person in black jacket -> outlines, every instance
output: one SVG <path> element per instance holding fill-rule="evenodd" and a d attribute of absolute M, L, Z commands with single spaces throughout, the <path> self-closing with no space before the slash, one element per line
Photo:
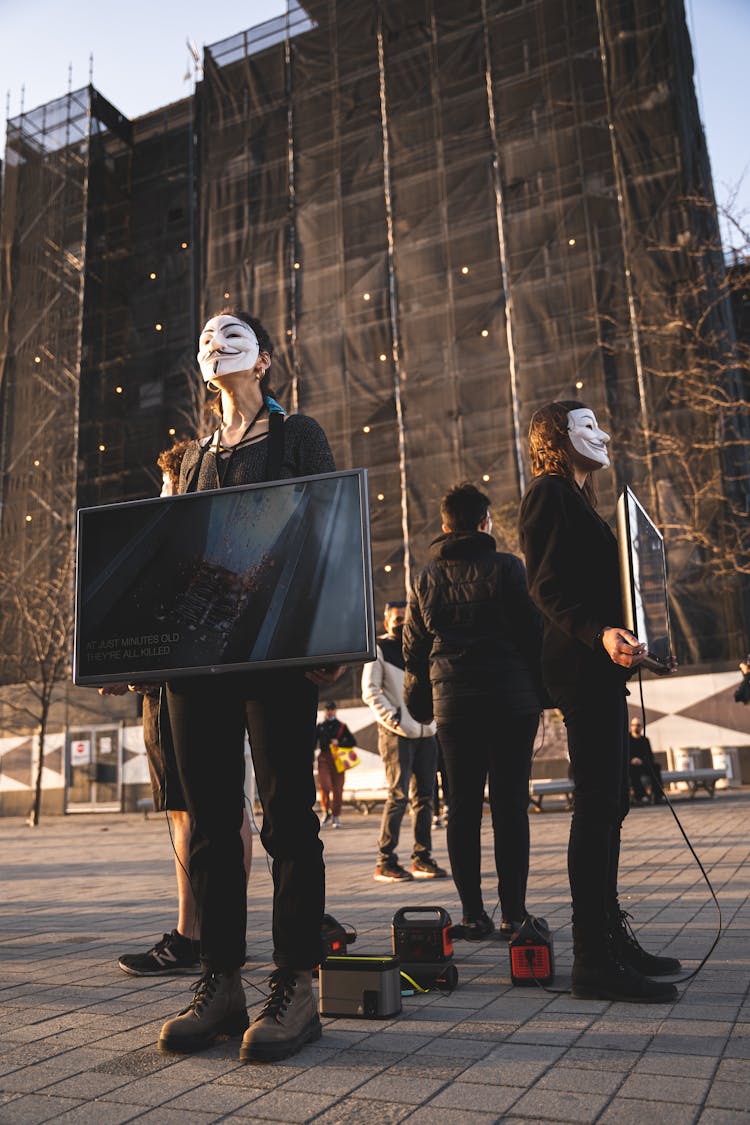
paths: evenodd
<path fill-rule="evenodd" d="M 634 716 L 630 721 L 629 738 L 629 778 L 634 801 L 639 803 L 649 797 L 643 785 L 643 775 L 647 777 L 650 783 L 650 799 L 652 804 L 659 804 L 667 802 L 663 790 L 661 769 L 654 756 L 649 739 L 644 735 L 641 720 Z"/>
<path fill-rule="evenodd" d="M 492 933 L 494 925 L 484 910 L 480 884 L 480 832 L 485 785 L 488 776 L 503 936 L 510 937 L 526 916 L 525 898 L 529 861 L 528 790 L 532 750 L 540 713 L 540 677 L 541 619 L 528 594 L 523 564 L 516 556 L 497 552 L 490 531 L 489 498 L 469 483 L 453 487 L 442 500 L 443 533 L 431 543 L 431 561 L 413 582 L 403 634 L 405 704 L 413 717 L 425 723 L 435 718 L 448 775 L 451 798 L 446 836 L 452 871 L 463 909 L 463 937 L 478 941 Z"/>
<path fill-rule="evenodd" d="M 648 979 L 677 972 L 681 965 L 676 959 L 649 955 L 637 942 L 618 903 L 617 886 L 621 825 L 629 809 L 628 773 L 629 747 L 625 686 L 628 676 L 643 658 L 645 647 L 623 626 L 617 543 L 612 531 L 595 510 L 591 473 L 609 466 L 608 435 L 600 429 L 592 410 L 577 401 L 551 402 L 534 413 L 529 431 L 533 479 L 522 501 L 520 512 L 521 544 L 525 554 L 531 595 L 544 616 L 543 673 L 546 690 L 564 716 L 575 792 L 568 855 L 569 874 L 573 904 L 574 961 L 572 990 L 575 997 L 641 1002 L 673 1000 L 677 995 L 674 985 Z"/>
<path fill-rule="evenodd" d="M 317 725 L 316 736 L 319 747 L 319 754 L 317 760 L 318 794 L 323 815 L 322 826 L 330 826 L 335 829 L 339 828 L 343 793 L 346 773 L 338 769 L 335 762 L 332 747 L 354 747 L 355 738 L 347 726 L 337 718 L 337 706 L 334 700 L 326 702 L 324 709 L 324 720 Z"/>
<path fill-rule="evenodd" d="M 208 1047 L 219 1034 L 243 1034 L 240 1061 L 274 1061 L 296 1053 L 304 1044 L 320 1037 L 321 1027 L 312 987 L 312 972 L 323 955 L 321 933 L 325 893 L 323 851 L 314 804 L 313 757 L 319 687 L 333 684 L 341 669 L 298 670 L 294 667 L 187 677 L 168 682 L 166 692 L 177 763 L 191 823 L 190 876 L 200 914 L 201 976 L 189 1007 L 162 1025 L 159 1048 L 180 1054 Z M 325 434 L 315 420 L 300 414 L 288 416 L 275 400 L 268 384 L 274 344 L 259 320 L 240 310 L 226 309 L 208 320 L 200 335 L 198 360 L 205 383 L 220 394 L 220 422 L 212 437 L 190 443 L 182 460 L 179 493 L 331 472 L 336 466 Z M 272 858 L 274 970 L 268 1000 L 250 1026 L 240 971 L 246 956 L 246 884 L 240 831 L 244 805 L 244 735 L 247 728 L 263 816 L 261 841 Z"/>

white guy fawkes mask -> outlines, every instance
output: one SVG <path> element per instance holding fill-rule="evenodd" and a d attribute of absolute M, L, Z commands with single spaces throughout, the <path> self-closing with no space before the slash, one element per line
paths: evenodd
<path fill-rule="evenodd" d="M 578 408 L 568 412 L 568 434 L 571 444 L 576 452 L 590 461 L 597 463 L 601 467 L 610 467 L 610 461 L 606 447 L 610 440 L 610 436 L 599 427 L 595 416 L 592 410 L 588 408 Z"/>
<path fill-rule="evenodd" d="M 200 334 L 197 358 L 204 382 L 210 383 L 215 376 L 239 372 L 252 372 L 258 359 L 260 349 L 256 335 L 252 328 L 244 322 L 231 315 L 224 314 L 208 320 Z"/>

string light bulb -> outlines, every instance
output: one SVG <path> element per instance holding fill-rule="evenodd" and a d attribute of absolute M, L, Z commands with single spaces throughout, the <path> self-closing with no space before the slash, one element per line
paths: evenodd
<path fill-rule="evenodd" d="M 371 299 L 371 295 L 368 291 L 363 294 L 363 299 L 364 301 L 368 301 Z"/>
<path fill-rule="evenodd" d="M 28 523 L 32 522 L 32 516 L 29 514 L 28 513 L 25 517 L 25 521 Z"/>
<path fill-rule="evenodd" d="M 119 395 L 123 393 L 123 388 L 120 384 L 115 387 L 115 393 Z"/>
<path fill-rule="evenodd" d="M 470 271 L 468 266 L 465 265 L 461 267 L 461 274 L 463 275 L 467 275 Z"/>
<path fill-rule="evenodd" d="M 576 239 L 572 237 L 568 239 L 568 245 L 572 247 L 576 245 Z"/>
<path fill-rule="evenodd" d="M 41 357 L 37 355 L 37 356 L 34 357 L 34 360 L 35 364 L 40 364 L 41 362 Z"/>
<path fill-rule="evenodd" d="M 387 564 L 384 567 L 384 571 L 389 574 L 392 570 L 392 566 L 391 564 Z M 29 518 L 31 517 L 26 517 Z"/>
<path fill-rule="evenodd" d="M 158 332 L 162 331 L 163 327 L 164 326 L 160 323 L 156 323 L 154 327 L 157 332 Z"/>
<path fill-rule="evenodd" d="M 168 429 L 168 433 L 171 437 L 176 435 L 176 430 L 173 426 Z"/>
<path fill-rule="evenodd" d="M 378 501 L 384 501 L 385 497 L 383 493 L 378 493 L 377 496 Z"/>
<path fill-rule="evenodd" d="M 584 383 L 583 385 L 583 381 L 579 379 L 579 380 L 576 381 L 575 386 L 576 389 L 579 390 L 583 389 Z"/>
<path fill-rule="evenodd" d="M 371 427 L 369 425 L 365 425 L 364 427 L 363 425 L 362 432 L 368 435 L 371 431 Z"/>
<path fill-rule="evenodd" d="M 485 482 L 489 482 L 490 478 L 490 474 L 486 473 L 485 472 L 482 476 L 482 480 Z"/>
<path fill-rule="evenodd" d="M 158 277 L 156 273 L 152 271 L 149 275 L 150 280 L 154 280 Z"/>
<path fill-rule="evenodd" d="M 100 443 L 98 447 L 99 452 L 105 452 L 106 450 L 106 445 L 102 443 Z"/>
<path fill-rule="evenodd" d="M 379 355 L 379 358 L 381 362 L 385 362 L 387 360 L 387 356 L 384 352 Z"/>
<path fill-rule="evenodd" d="M 483 338 L 487 338 L 489 334 L 489 332 L 486 328 L 481 331 L 481 335 Z"/>

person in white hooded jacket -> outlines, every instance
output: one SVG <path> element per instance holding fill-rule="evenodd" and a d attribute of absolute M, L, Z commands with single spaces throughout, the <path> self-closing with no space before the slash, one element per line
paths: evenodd
<path fill-rule="evenodd" d="M 362 697 L 378 722 L 378 749 L 384 764 L 389 791 L 383 814 L 378 844 L 379 852 L 374 878 L 381 882 L 402 882 L 417 878 L 444 878 L 448 874 L 431 857 L 431 829 L 437 757 L 434 723 L 422 724 L 412 718 L 404 703 L 404 664 L 401 642 L 406 602 L 388 602 L 385 608 L 385 635 L 378 638 L 376 660 L 364 666 L 362 678 Z M 410 795 L 414 833 L 411 873 L 399 864 L 396 851 L 402 821 Z"/>

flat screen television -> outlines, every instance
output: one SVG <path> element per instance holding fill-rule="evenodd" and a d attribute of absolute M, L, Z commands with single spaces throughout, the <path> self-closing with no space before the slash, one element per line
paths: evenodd
<path fill-rule="evenodd" d="M 171 679 L 180 676 L 277 667 L 311 667 L 369 661 L 376 655 L 366 469 L 82 509 L 78 511 L 76 616 L 73 681 L 82 685 Z"/>
<path fill-rule="evenodd" d="M 626 627 L 648 648 L 642 666 L 660 674 L 667 674 L 673 670 L 670 664 L 672 654 L 664 541 L 662 535 L 630 488 L 626 486 L 617 503 L 617 525 L 624 618 Z"/>

